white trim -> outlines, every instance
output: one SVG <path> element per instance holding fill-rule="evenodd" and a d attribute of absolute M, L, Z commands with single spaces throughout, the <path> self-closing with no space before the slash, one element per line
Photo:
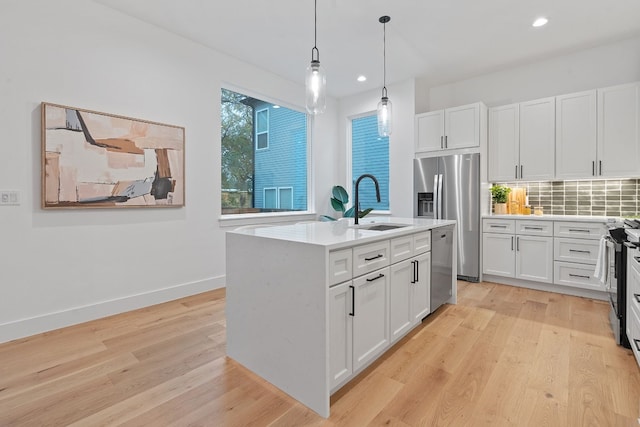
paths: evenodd
<path fill-rule="evenodd" d="M 189 296 L 224 287 L 225 283 L 225 276 L 218 276 L 176 285 L 161 289 L 88 305 L 75 307 L 60 311 L 0 324 L 0 343 L 9 341 L 61 328 L 105 317 Z"/>
<path fill-rule="evenodd" d="M 279 200 L 278 187 L 263 187 L 263 204 L 262 208 L 265 209 L 278 209 L 279 205 Z M 266 192 L 271 190 L 275 191 L 276 197 L 276 203 L 275 207 L 266 207 Z"/>
<path fill-rule="evenodd" d="M 257 224 L 274 224 L 278 223 L 282 224 L 303 221 L 316 220 L 318 216 L 317 213 L 310 211 L 290 211 L 288 212 L 279 212 L 244 214 L 233 214 L 220 216 L 218 219 L 220 227 L 234 227 Z"/>
<path fill-rule="evenodd" d="M 290 190 L 291 192 L 290 203 L 292 208 L 293 208 L 294 192 L 294 188 L 291 186 L 288 186 L 284 187 L 278 187 L 278 209 L 283 209 L 281 205 L 282 205 L 281 191 L 284 190 Z"/>
<path fill-rule="evenodd" d="M 270 145 L 270 116 L 269 107 L 258 110 L 255 110 L 255 150 L 258 151 L 267 150 Z M 263 131 L 258 131 L 258 115 L 263 112 L 266 112 L 266 124 L 267 130 Z M 258 147 L 259 136 L 259 135 L 266 134 L 267 138 L 267 143 L 265 147 Z"/>

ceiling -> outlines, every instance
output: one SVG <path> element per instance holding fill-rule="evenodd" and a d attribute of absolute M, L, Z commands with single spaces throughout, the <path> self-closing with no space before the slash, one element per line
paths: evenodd
<path fill-rule="evenodd" d="M 477 75 L 627 38 L 640 35 L 640 0 L 630 0 L 318 0 L 317 42 L 322 66 L 326 69 L 328 93 L 336 98 L 382 87 L 383 27 L 378 21 L 379 16 L 388 15 L 392 18 L 386 27 L 387 53 L 387 84 L 419 76 L 436 85 L 457 81 Z M 311 0 L 94 0 L 102 4 L 297 82 L 304 85 L 304 72 L 310 60 L 313 43 L 314 4 Z M 537 29 L 530 25 L 540 15 L 548 17 L 550 23 Z M 369 78 L 365 83 L 358 83 L 355 78 L 362 73 Z"/>

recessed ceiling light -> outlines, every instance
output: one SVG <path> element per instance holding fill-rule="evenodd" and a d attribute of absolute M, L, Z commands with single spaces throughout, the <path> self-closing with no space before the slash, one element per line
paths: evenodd
<path fill-rule="evenodd" d="M 539 17 L 533 22 L 532 26 L 535 27 L 541 27 L 547 24 L 548 23 L 548 19 L 544 17 Z"/>
<path fill-rule="evenodd" d="M 274 110 L 275 109 L 280 108 L 280 106 L 278 105 L 273 105 Z"/>
<path fill-rule="evenodd" d="M 359 82 L 363 82 L 367 80 L 367 77 L 363 75 L 359 75 L 357 78 L 358 83 Z"/>

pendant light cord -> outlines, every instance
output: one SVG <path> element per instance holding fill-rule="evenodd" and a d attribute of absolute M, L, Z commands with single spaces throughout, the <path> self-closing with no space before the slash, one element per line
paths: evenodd
<path fill-rule="evenodd" d="M 314 46 L 312 49 L 312 62 L 315 61 L 319 62 L 319 51 L 317 48 L 317 0 L 314 0 Z M 315 52 L 315 56 L 314 58 L 314 54 Z"/>
<path fill-rule="evenodd" d="M 379 22 L 383 23 L 383 82 L 382 97 L 385 98 L 387 97 L 386 78 L 386 23 L 390 21 L 390 17 L 384 16 L 379 19 Z"/>

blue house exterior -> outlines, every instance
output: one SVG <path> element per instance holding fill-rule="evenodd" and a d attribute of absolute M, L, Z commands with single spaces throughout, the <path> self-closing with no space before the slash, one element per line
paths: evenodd
<path fill-rule="evenodd" d="M 354 202 L 355 182 L 359 176 L 366 173 L 374 175 L 379 182 L 381 197 L 381 203 L 377 202 L 374 183 L 367 179 L 361 181 L 359 191 L 360 210 L 371 208 L 378 210 L 389 210 L 389 138 L 378 136 L 377 119 L 376 115 L 352 119 L 352 186 L 350 202 Z"/>
<path fill-rule="evenodd" d="M 254 207 L 266 210 L 307 210 L 307 114 L 285 108 L 279 108 L 269 103 L 256 100 L 252 105 L 254 109 L 254 131 L 255 151 L 254 166 L 255 170 L 254 179 Z"/>

